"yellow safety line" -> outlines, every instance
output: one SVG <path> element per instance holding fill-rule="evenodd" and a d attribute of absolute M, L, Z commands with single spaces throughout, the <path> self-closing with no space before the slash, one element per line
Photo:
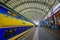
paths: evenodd
<path fill-rule="evenodd" d="M 22 33 L 11 38 L 8 40 L 14 40 L 18 38 L 19 37 L 20 37 L 30 31 L 32 28 Z"/>

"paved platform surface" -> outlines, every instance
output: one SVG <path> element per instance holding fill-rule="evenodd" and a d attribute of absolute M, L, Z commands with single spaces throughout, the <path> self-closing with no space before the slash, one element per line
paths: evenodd
<path fill-rule="evenodd" d="M 35 40 L 60 40 L 60 35 L 59 32 L 60 34 L 59 30 L 58 33 L 55 29 L 55 31 L 47 28 L 41 27 L 37 27 L 35 34 L 34 38 L 35 36 L 35 38 L 32 39 Z M 56 34 L 56 32 L 57 32 L 57 33 Z"/>
<path fill-rule="evenodd" d="M 33 40 L 39 40 L 38 37 L 38 27 L 37 27 L 34 35 Z"/>
<path fill-rule="evenodd" d="M 17 40 L 60 40 L 60 31 L 58 30 L 54 30 L 49 28 L 43 27 L 35 27 L 37 28 L 32 28 L 34 29 L 24 35 Z"/>

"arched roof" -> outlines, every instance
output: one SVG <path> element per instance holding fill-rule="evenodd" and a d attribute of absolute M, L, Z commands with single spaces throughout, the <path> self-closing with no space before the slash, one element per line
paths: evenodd
<path fill-rule="evenodd" d="M 6 4 L 6 5 L 14 10 L 20 14 L 21 14 L 29 19 L 33 21 L 38 21 L 38 22 L 42 20 L 43 20 L 43 18 L 47 15 L 48 15 L 49 12 L 59 3 L 58 0 L 52 0 L 54 1 L 50 0 L 1 0 L 1 2 Z"/>

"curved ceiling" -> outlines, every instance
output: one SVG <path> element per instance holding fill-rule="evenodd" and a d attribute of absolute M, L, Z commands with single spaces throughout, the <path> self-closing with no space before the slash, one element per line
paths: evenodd
<path fill-rule="evenodd" d="M 21 14 L 34 22 L 34 21 L 38 22 L 44 19 L 45 16 L 48 15 L 49 12 L 59 3 L 58 0 L 52 0 L 54 1 L 50 0 L 1 0 L 1 2 L 5 3 L 5 4 L 20 14 Z"/>

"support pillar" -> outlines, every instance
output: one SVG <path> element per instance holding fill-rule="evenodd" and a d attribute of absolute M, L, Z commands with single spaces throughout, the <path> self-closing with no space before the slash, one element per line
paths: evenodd
<path fill-rule="evenodd" d="M 55 15 L 52 15 L 53 26 L 52 27 L 53 29 L 57 29 L 56 22 L 56 20 Z"/>

